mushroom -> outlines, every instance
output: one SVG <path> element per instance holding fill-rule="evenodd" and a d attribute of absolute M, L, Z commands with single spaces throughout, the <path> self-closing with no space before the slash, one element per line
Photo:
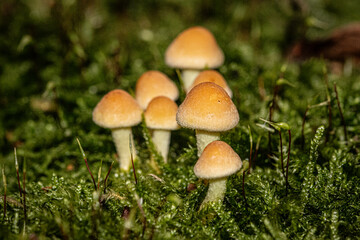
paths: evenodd
<path fill-rule="evenodd" d="M 144 114 L 146 124 L 149 128 L 153 130 L 152 137 L 154 143 L 157 148 L 161 154 L 166 164 L 168 153 L 171 134 L 171 130 L 175 130 L 179 128 L 179 126 L 176 121 L 176 114 L 178 107 L 175 102 L 168 98 L 169 97 L 161 96 L 153 99 L 149 104 Z"/>
<path fill-rule="evenodd" d="M 222 141 L 214 141 L 207 145 L 194 167 L 194 172 L 196 176 L 200 178 L 209 180 L 209 186 L 207 194 L 200 207 L 201 210 L 208 202 L 223 201 L 226 190 L 226 185 L 227 177 L 235 173 L 241 169 L 242 163 L 241 159 L 237 153 L 226 143 Z"/>
<path fill-rule="evenodd" d="M 111 129 L 114 143 L 116 147 L 121 169 L 128 170 L 131 160 L 131 154 L 129 145 L 130 137 L 132 138 L 132 132 L 131 127 L 136 125 L 141 122 L 142 109 L 140 107 L 133 97 L 123 90 L 118 89 L 111 91 L 104 96 L 96 106 L 93 111 L 93 121 L 98 125 L 102 127 Z"/>
<path fill-rule="evenodd" d="M 213 141 L 220 139 L 220 132 L 228 131 L 236 126 L 239 120 L 239 115 L 237 109 L 224 89 L 217 85 L 211 82 L 204 82 L 194 87 L 187 95 L 185 99 L 178 109 L 176 117 L 178 124 L 183 127 L 188 128 L 195 129 L 196 131 L 198 154 L 199 157 L 207 144 Z"/>
<path fill-rule="evenodd" d="M 137 80 L 135 92 L 136 99 L 142 109 L 146 109 L 147 106 L 152 99 L 158 96 L 165 96 L 175 101 L 179 97 L 179 92 L 174 82 L 169 79 L 166 75 L 159 71 L 151 70 L 153 71 L 148 71 L 142 74 L 138 80 Z"/>
<path fill-rule="evenodd" d="M 188 91 L 189 91 L 195 86 L 203 82 L 212 82 L 218 85 L 224 89 L 228 94 L 230 97 L 231 99 L 232 97 L 232 92 L 223 76 L 218 72 L 215 70 L 207 70 L 200 72 L 200 73 L 195 79 L 193 83 L 190 87 Z"/>
<path fill-rule="evenodd" d="M 208 68 L 216 68 L 223 64 L 224 60 L 224 55 L 222 51 L 219 47 L 212 33 L 204 27 L 196 26 L 187 29 L 179 34 L 168 47 L 165 53 L 165 62 L 170 67 L 182 69 L 182 78 L 185 90 L 187 92 L 194 80 L 201 70 Z"/>

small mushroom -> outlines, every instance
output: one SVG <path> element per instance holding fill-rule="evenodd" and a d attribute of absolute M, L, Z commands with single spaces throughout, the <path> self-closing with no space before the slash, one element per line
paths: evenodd
<path fill-rule="evenodd" d="M 152 137 L 154 143 L 157 148 L 161 154 L 166 164 L 167 160 L 171 134 L 171 130 L 175 130 L 179 128 L 179 126 L 176 121 L 176 114 L 178 107 L 175 102 L 168 98 L 169 97 L 161 96 L 153 99 L 149 104 L 144 114 L 146 124 L 149 128 L 153 130 Z"/>
<path fill-rule="evenodd" d="M 195 86 L 203 82 L 212 82 L 218 85 L 224 89 L 228 94 L 230 97 L 231 99 L 232 97 L 232 92 L 223 76 L 218 72 L 215 70 L 207 70 L 200 72 L 200 73 L 195 79 L 193 83 L 189 89 L 188 92 Z"/>
<path fill-rule="evenodd" d="M 154 98 L 158 96 L 165 96 L 169 98 L 174 101 L 178 99 L 179 93 L 177 87 L 173 81 L 169 79 L 166 75 L 159 71 L 152 70 L 147 72 L 143 73 L 137 81 L 136 85 L 135 94 L 136 99 L 142 109 L 146 109 L 150 101 Z"/>
<path fill-rule="evenodd" d="M 220 139 L 220 132 L 225 132 L 235 127 L 239 120 L 239 115 L 237 109 L 228 95 L 223 88 L 211 82 L 204 82 L 194 87 L 187 95 L 185 99 L 178 109 L 176 118 L 179 125 L 185 128 L 196 129 L 197 146 L 198 150 L 198 156 L 200 156 L 204 148 L 211 142 Z"/>
<path fill-rule="evenodd" d="M 226 183 L 228 176 L 233 174 L 240 170 L 242 163 L 241 159 L 237 153 L 226 143 L 222 141 L 215 141 L 207 145 L 194 167 L 194 172 L 196 176 L 200 178 L 209 180 L 209 186 L 207 194 L 200 207 L 201 210 L 208 202 L 223 201 L 226 190 Z"/>
<path fill-rule="evenodd" d="M 170 67 L 182 69 L 182 78 L 185 90 L 187 92 L 194 80 L 201 70 L 208 68 L 216 68 L 223 64 L 224 60 L 224 55 L 222 51 L 219 47 L 212 33 L 204 27 L 196 26 L 187 29 L 179 34 L 168 47 L 165 54 L 165 62 Z"/>
<path fill-rule="evenodd" d="M 121 168 L 128 171 L 131 161 L 131 154 L 129 145 L 130 135 L 132 138 L 132 132 L 131 127 L 136 125 L 141 122 L 141 118 L 142 110 L 134 98 L 125 91 L 117 89 L 109 92 L 103 97 L 93 110 L 93 121 L 98 125 L 102 127 L 111 129 L 114 143 L 116 147 Z"/>

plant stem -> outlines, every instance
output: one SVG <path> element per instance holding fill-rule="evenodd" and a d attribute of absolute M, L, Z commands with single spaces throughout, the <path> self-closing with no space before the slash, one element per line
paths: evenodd
<path fill-rule="evenodd" d="M 140 197 L 137 197 L 136 200 L 137 200 L 137 204 L 140 210 L 141 214 L 143 218 L 143 219 L 142 223 L 143 221 L 142 237 L 143 237 L 147 226 L 146 222 L 146 218 L 145 213 L 142 206 L 141 201 L 143 201 L 138 198 Z"/>
<path fill-rule="evenodd" d="M 4 190 L 3 202 L 4 204 L 3 214 L 3 218 L 6 219 L 7 201 L 6 197 L 7 195 L 7 185 L 5 173 L 5 166 L 3 166 L 2 171 L 3 180 Z"/>
<path fill-rule="evenodd" d="M 111 165 L 108 171 L 104 181 L 104 192 L 105 192 L 107 185 L 107 180 L 112 169 L 114 162 L 114 160 L 111 164 Z"/>
<path fill-rule="evenodd" d="M 338 106 L 341 119 L 342 124 L 343 126 L 345 139 L 346 143 L 348 141 L 347 130 L 346 124 L 345 121 L 342 110 L 339 99 L 338 95 L 337 86 L 336 88 L 336 83 L 334 83 L 334 90 L 336 95 L 337 105 Z"/>
<path fill-rule="evenodd" d="M 23 204 L 24 218 L 25 223 L 27 218 L 26 203 L 26 159 L 24 159 L 23 166 Z"/>
<path fill-rule="evenodd" d="M 328 76 L 326 68 L 325 67 L 324 74 L 324 78 L 326 86 L 326 93 L 328 105 L 328 122 L 329 126 L 327 130 L 325 142 L 328 142 L 329 138 L 329 135 L 332 129 L 332 114 L 331 99 L 330 95 L 329 90 Z"/>
<path fill-rule="evenodd" d="M 98 173 L 98 178 L 97 189 L 101 188 L 100 187 L 100 183 L 101 173 L 103 160 L 101 160 L 101 162 Z"/>
<path fill-rule="evenodd" d="M 291 130 L 288 130 L 289 138 L 289 146 L 287 159 L 286 174 L 286 196 L 288 192 L 288 185 L 289 187 L 288 178 L 288 174 L 289 162 L 290 158 L 291 146 Z"/>
<path fill-rule="evenodd" d="M 22 201 L 21 196 L 22 198 L 22 192 L 20 183 L 19 170 L 17 155 L 16 147 L 15 146 L 14 151 L 15 164 L 17 176 L 18 185 L 20 196 L 20 201 Z"/>
<path fill-rule="evenodd" d="M 285 176 L 285 174 L 283 162 L 283 147 L 282 140 L 281 129 L 279 132 L 280 143 L 280 147 L 281 159 L 280 158 L 281 162 L 281 166 L 283 175 Z"/>
<path fill-rule="evenodd" d="M 279 89 L 279 86 L 277 85 L 275 85 L 273 93 L 273 97 L 272 102 L 270 106 L 269 113 L 269 119 L 268 121 L 272 122 L 272 117 L 274 109 L 276 104 L 276 100 Z M 271 141 L 271 132 L 267 133 L 269 134 L 268 136 L 269 140 L 268 147 L 269 152 L 272 152 Z"/>
<path fill-rule="evenodd" d="M 263 77 L 259 76 L 261 77 L 258 77 L 258 86 L 259 94 L 261 98 L 262 101 L 264 101 L 266 97 L 266 93 L 264 85 L 264 81 Z"/>
<path fill-rule="evenodd" d="M 78 138 L 76 138 L 78 144 L 84 160 L 89 173 L 90 173 L 94 186 L 96 192 L 97 191 L 97 187 L 95 181 L 95 180 L 91 171 L 89 167 L 85 153 Z"/>
<path fill-rule="evenodd" d="M 187 92 L 187 90 L 186 92 L 185 87 L 182 75 L 180 69 L 176 69 L 175 71 L 179 80 L 180 86 L 183 91 L 183 92 L 186 96 Z"/>
<path fill-rule="evenodd" d="M 136 186 L 138 182 L 137 183 L 137 178 L 134 164 L 133 155 L 133 140 L 131 132 L 129 135 L 129 142 L 130 154 L 131 160 L 133 171 L 135 182 Z"/>
<path fill-rule="evenodd" d="M 253 140 L 250 126 L 248 124 L 249 133 L 250 143 L 250 147 L 249 162 L 249 169 L 248 174 L 252 173 L 251 172 L 252 166 L 252 158 L 253 144 Z"/>

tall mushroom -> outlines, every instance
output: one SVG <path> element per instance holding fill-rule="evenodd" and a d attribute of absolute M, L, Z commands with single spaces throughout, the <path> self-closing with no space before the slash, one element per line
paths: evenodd
<path fill-rule="evenodd" d="M 187 29 L 179 34 L 168 47 L 165 54 L 165 62 L 170 67 L 182 69 L 182 78 L 185 90 L 187 92 L 194 80 L 201 70 L 207 68 L 211 69 L 216 68 L 223 64 L 224 60 L 224 55 L 222 51 L 219 47 L 212 33 L 204 27 L 196 26 Z"/>
<path fill-rule="evenodd" d="M 201 210 L 208 202 L 222 201 L 224 197 L 226 190 L 226 185 L 227 177 L 237 172 L 241 168 L 242 164 L 241 158 L 238 155 L 228 144 L 222 141 L 215 141 L 207 145 L 194 167 L 194 172 L 196 176 L 200 178 L 209 180 L 209 186 L 207 194 L 200 207 Z"/>
<path fill-rule="evenodd" d="M 121 168 L 128 171 L 131 161 L 131 154 L 129 144 L 129 136 L 133 137 L 131 127 L 136 125 L 141 122 L 141 118 L 142 110 L 138 104 L 133 98 L 133 97 L 123 90 L 118 89 L 111 91 L 104 96 L 96 106 L 93 111 L 93 121 L 98 125 L 102 127 L 111 129 L 112 133 L 113 140 L 116 147 Z"/>
<path fill-rule="evenodd" d="M 143 73 L 137 81 L 136 86 L 135 93 L 136 99 L 139 104 L 144 110 L 152 99 L 158 96 L 165 96 L 175 101 L 179 97 L 179 92 L 174 82 L 169 79 L 166 75 L 159 71 L 151 70 Z"/>
<path fill-rule="evenodd" d="M 239 120 L 239 115 L 237 109 L 228 95 L 223 88 L 211 82 L 204 82 L 194 87 L 187 95 L 183 103 L 179 106 L 176 118 L 179 125 L 185 128 L 196 129 L 197 146 L 198 150 L 198 155 L 199 157 L 207 144 L 220 138 L 220 132 L 228 131 L 236 126 Z"/>
<path fill-rule="evenodd" d="M 212 82 L 218 85 L 224 89 L 228 94 L 230 97 L 231 99 L 232 97 L 232 92 L 223 76 L 218 72 L 215 70 L 207 70 L 200 72 L 200 73 L 195 79 L 193 83 L 190 87 L 188 91 L 189 91 L 195 86 L 203 82 Z"/>
<path fill-rule="evenodd" d="M 153 99 L 149 104 L 144 114 L 146 125 L 152 130 L 152 138 L 155 145 L 161 154 L 163 158 L 165 163 L 167 162 L 168 153 L 170 141 L 171 134 L 171 130 L 175 130 L 179 128 L 179 126 L 176 121 L 176 114 L 178 107 L 175 102 L 167 97 L 161 96 Z"/>

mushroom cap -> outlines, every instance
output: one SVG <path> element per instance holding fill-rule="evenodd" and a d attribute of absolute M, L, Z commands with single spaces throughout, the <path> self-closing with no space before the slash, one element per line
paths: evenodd
<path fill-rule="evenodd" d="M 158 96 L 165 96 L 175 101 L 179 97 L 179 92 L 177 87 L 173 81 L 169 79 L 166 75 L 159 71 L 151 70 L 153 71 L 148 71 L 142 74 L 138 80 L 137 80 L 135 92 L 136 99 L 141 107 L 141 108 L 146 109 L 147 106 L 152 99 Z"/>
<path fill-rule="evenodd" d="M 194 172 L 197 177 L 205 179 L 210 179 L 226 177 L 231 175 L 241 169 L 242 163 L 241 159 L 237 153 L 226 143 L 222 141 L 214 141 L 207 145 L 194 167 Z"/>
<path fill-rule="evenodd" d="M 111 91 L 104 96 L 96 106 L 93 111 L 93 121 L 98 125 L 105 128 L 109 128 L 130 127 L 136 125 L 141 122 L 141 118 L 142 110 L 138 104 L 133 97 L 124 90 L 117 89 Z"/>
<path fill-rule="evenodd" d="M 197 26 L 187 29 L 179 34 L 168 47 L 165 53 L 165 61 L 167 65 L 174 68 L 187 69 L 194 69 L 215 68 L 223 64 L 224 60 L 224 55 L 222 51 L 219 47 L 213 35 L 210 31 L 203 27 Z"/>
<path fill-rule="evenodd" d="M 147 126 L 152 129 L 175 130 L 179 128 L 179 126 L 176 121 L 176 114 L 178 107 L 174 101 L 167 97 L 163 96 L 160 96 L 153 99 L 149 104 L 144 114 L 145 120 Z"/>
<path fill-rule="evenodd" d="M 203 82 L 212 82 L 218 85 L 224 89 L 228 94 L 230 97 L 231 99 L 232 95 L 232 92 L 223 76 L 218 72 L 215 70 L 204 70 L 206 71 L 202 71 L 195 79 L 192 85 L 189 90 L 189 91 L 195 86 Z"/>
<path fill-rule="evenodd" d="M 239 120 L 239 115 L 237 109 L 228 95 L 223 88 L 211 82 L 204 82 L 194 87 L 187 95 L 184 101 L 179 107 L 176 117 L 178 124 L 183 127 L 213 132 L 220 132 L 229 130 L 236 126 Z"/>

